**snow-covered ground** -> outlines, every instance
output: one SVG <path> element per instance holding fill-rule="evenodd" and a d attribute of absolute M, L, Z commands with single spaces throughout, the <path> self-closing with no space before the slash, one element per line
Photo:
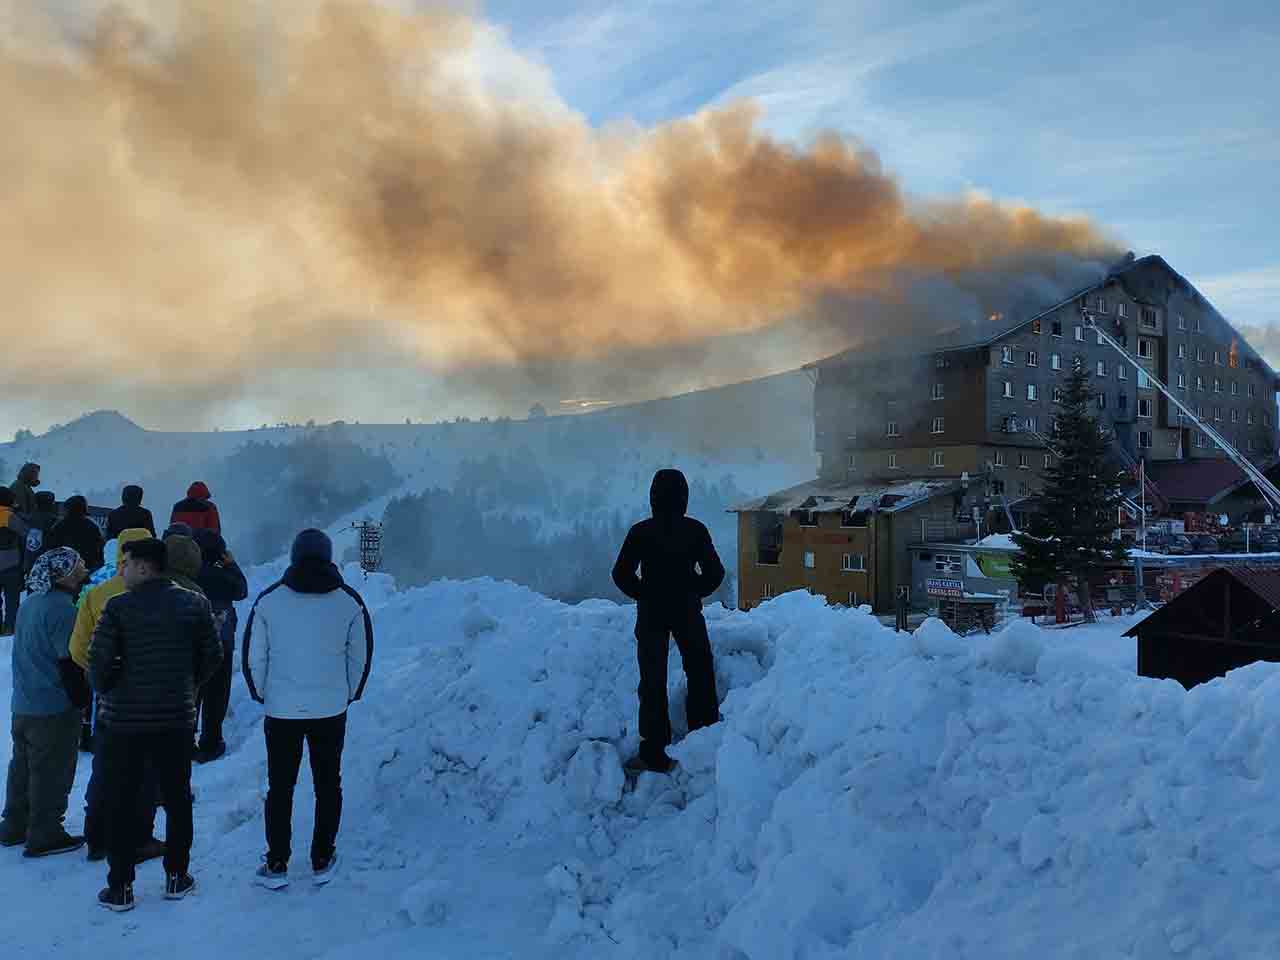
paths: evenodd
<path fill-rule="evenodd" d="M 176 904 L 162 900 L 159 864 L 140 869 L 138 911 L 116 917 L 93 904 L 106 871 L 75 856 L 28 863 L 17 850 L 0 851 L 0 956 L 205 957 L 696 958 L 715 960 L 858 957 L 1272 957 L 1280 955 L 1280 923 L 1265 894 L 1280 868 L 1280 819 L 1274 812 L 1280 769 L 1280 667 L 1259 664 L 1193 690 L 1133 676 L 1133 644 L 1119 636 L 1133 618 L 1057 631 L 1019 621 L 995 636 L 959 639 L 935 620 L 911 634 L 894 634 L 864 612 L 832 609 L 803 592 L 780 597 L 748 613 L 708 610 L 725 720 L 672 748 L 682 764 L 671 778 L 646 775 L 628 792 L 618 764 L 636 746 L 632 609 L 599 600 L 570 607 L 496 581 L 440 582 L 404 593 L 348 568 L 374 610 L 378 646 L 366 698 L 353 708 L 347 744 L 341 874 L 331 886 L 268 893 L 249 884 L 261 850 L 265 763 L 259 712 L 236 679 L 226 759 L 195 771 L 197 898 Z M 295 819 L 296 865 L 304 869 L 312 815 L 305 764 Z M 9 640 L 0 641 L 0 758 L 8 758 Z M 683 727 L 678 657 L 672 653 L 674 725 Z M 88 763 L 84 757 L 68 820 L 77 828 Z M 255 587 L 274 574 L 259 567 Z"/>

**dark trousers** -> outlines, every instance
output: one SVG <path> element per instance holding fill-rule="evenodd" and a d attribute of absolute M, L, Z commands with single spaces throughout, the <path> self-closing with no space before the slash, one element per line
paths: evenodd
<path fill-rule="evenodd" d="M 106 773 L 105 765 L 104 728 L 95 725 L 93 755 L 90 778 L 86 788 L 85 801 L 84 834 L 90 847 L 106 847 L 108 842 L 108 825 L 111 815 L 105 791 Z M 154 768 L 148 765 L 144 772 L 139 804 L 132 819 L 135 825 L 136 839 L 135 848 L 154 836 L 156 815 L 159 797 Z"/>
<path fill-rule="evenodd" d="M 103 731 L 104 799 L 107 811 L 108 881 L 112 886 L 132 883 L 135 875 L 135 862 L 138 845 L 137 814 L 143 799 L 144 779 L 148 766 L 153 770 L 166 813 L 166 828 L 164 866 L 168 874 L 182 874 L 188 871 L 193 837 L 193 817 L 191 783 L 193 731 L 188 728 L 142 733 L 117 732 L 108 728 Z"/>
<path fill-rule="evenodd" d="M 315 820 L 310 854 L 313 866 L 325 861 L 333 854 L 342 811 L 341 760 L 345 739 L 346 717 L 345 713 L 333 717 L 318 719 L 276 719 L 268 716 L 264 722 L 268 769 L 268 791 L 265 803 L 266 836 L 269 861 L 288 863 L 291 853 L 292 812 L 293 798 L 305 740 L 308 751 L 315 793 Z"/>
<path fill-rule="evenodd" d="M 56 714 L 45 716 L 12 715 L 12 734 L 13 750 L 8 772 L 3 820 L 7 828 L 15 833 L 25 829 L 28 848 L 39 848 L 55 842 L 64 832 L 63 822 L 76 772 L 79 711 L 73 709 Z"/>
<path fill-rule="evenodd" d="M 689 731 L 714 724 L 719 718 L 713 659 L 705 621 L 699 609 L 672 615 L 655 615 L 642 611 L 637 620 L 636 633 L 640 680 L 638 689 L 639 703 L 639 730 L 641 737 L 641 756 L 648 758 L 662 758 L 671 740 L 671 730 L 667 686 L 669 636 L 673 636 L 680 652 L 688 686 L 686 717 Z"/>
<path fill-rule="evenodd" d="M 24 576 L 20 565 L 0 572 L 0 595 L 3 599 L 4 608 L 2 621 L 4 633 L 12 633 L 15 627 L 21 592 L 24 586 Z"/>
<path fill-rule="evenodd" d="M 224 622 L 222 629 L 223 656 L 217 670 L 204 685 L 198 689 L 196 703 L 199 727 L 199 745 L 202 749 L 211 750 L 223 743 L 222 729 L 228 709 L 232 682 L 232 662 L 237 624 L 235 610 L 230 610 Z"/>

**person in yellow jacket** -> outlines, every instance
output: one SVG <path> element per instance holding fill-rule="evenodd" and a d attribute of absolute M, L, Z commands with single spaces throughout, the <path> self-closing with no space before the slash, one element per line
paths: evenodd
<path fill-rule="evenodd" d="M 87 669 L 89 661 L 89 648 L 94 630 L 105 606 L 110 599 L 126 591 L 123 579 L 118 572 L 123 561 L 123 548 L 126 543 L 152 537 L 151 533 L 143 528 L 129 528 L 120 533 L 117 540 L 116 574 L 107 580 L 89 589 L 80 600 L 79 608 L 69 644 L 69 654 L 72 660 L 83 669 Z"/>

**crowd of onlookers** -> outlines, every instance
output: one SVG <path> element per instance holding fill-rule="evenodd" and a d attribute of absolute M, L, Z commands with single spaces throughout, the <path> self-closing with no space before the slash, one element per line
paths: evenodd
<path fill-rule="evenodd" d="M 221 534 L 221 519 L 206 484 L 196 481 L 171 511 L 169 526 L 159 535 L 140 486 L 125 486 L 120 504 L 98 524 L 83 496 L 70 496 L 61 504 L 41 486 L 40 465 L 28 462 L 10 487 L 0 487 L 0 577 L 4 636 L 13 636 L 12 745 L 0 831 L 0 843 L 34 859 L 88 848 L 88 860 L 108 862 L 108 883 L 98 897 L 102 905 L 116 911 L 132 909 L 135 867 L 163 857 L 167 899 L 183 899 L 195 886 L 189 863 L 193 834 L 191 764 L 215 762 L 227 752 L 222 730 L 230 700 L 237 621 L 235 603 L 247 598 L 248 584 Z M 311 754 L 317 813 L 311 852 L 314 882 L 327 883 L 337 863 L 336 843 L 341 807 L 340 764 L 348 706 L 361 696 L 372 658 L 372 622 L 357 591 L 345 584 L 332 558 L 332 545 L 323 531 L 307 530 L 297 535 L 285 577 L 258 596 L 243 633 L 242 665 L 248 692 L 266 707 L 269 789 L 264 811 L 268 849 L 256 880 L 271 889 L 287 885 L 293 795 L 304 742 Z M 82 834 L 70 834 L 64 824 L 81 748 L 93 751 Z M 164 841 L 155 836 L 155 814 L 162 805 L 166 815 Z"/>

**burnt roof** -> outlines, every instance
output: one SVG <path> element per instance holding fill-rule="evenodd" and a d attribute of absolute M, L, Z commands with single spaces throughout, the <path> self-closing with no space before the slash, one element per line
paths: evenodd
<path fill-rule="evenodd" d="M 1198 622 L 1207 607 L 1216 608 L 1217 604 L 1206 604 L 1206 598 L 1213 590 L 1221 590 L 1225 583 L 1233 583 L 1256 598 L 1255 609 L 1248 614 L 1256 617 L 1260 610 L 1264 616 L 1273 616 L 1280 608 L 1280 570 L 1245 566 L 1219 567 L 1154 613 L 1125 632 L 1123 636 L 1128 637 L 1185 626 L 1188 622 Z"/>
<path fill-rule="evenodd" d="M 849 355 L 867 352 L 880 352 L 878 348 L 888 346 L 886 353 L 903 352 L 930 354 L 988 347 L 998 340 L 1023 328 L 1134 270 L 1150 265 L 1159 265 L 1184 285 L 1217 317 L 1234 330 L 1233 326 L 1193 284 L 1175 270 L 1159 254 L 1151 254 L 1140 258 L 1126 259 L 1111 268 L 1100 280 L 1079 289 L 1063 299 L 1032 314 L 1016 320 L 997 314 L 976 323 L 963 324 L 929 334 L 927 349 L 922 350 L 901 346 L 898 340 L 888 336 L 883 340 L 863 344 L 804 365 L 804 369 L 816 368 Z M 1274 380 L 1278 374 L 1257 351 L 1236 331 L 1242 352 L 1259 363 Z"/>
<path fill-rule="evenodd" d="M 1167 500 L 1211 504 L 1250 482 L 1244 471 L 1228 459 L 1199 459 L 1175 461 L 1154 461 L 1147 464 L 1146 475 L 1155 485 Z"/>

